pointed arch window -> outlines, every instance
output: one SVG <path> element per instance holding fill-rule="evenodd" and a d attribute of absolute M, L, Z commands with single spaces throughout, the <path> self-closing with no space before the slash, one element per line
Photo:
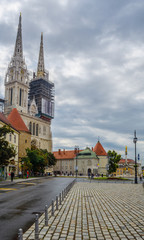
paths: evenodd
<path fill-rule="evenodd" d="M 32 134 L 32 123 L 30 121 L 29 126 L 29 130 Z"/>
<path fill-rule="evenodd" d="M 33 123 L 33 135 L 35 135 L 35 123 Z"/>
<path fill-rule="evenodd" d="M 11 100 L 10 98 L 10 103 L 12 106 L 13 94 L 13 88 L 11 88 L 10 92 L 11 96 L 10 95 Z"/>
<path fill-rule="evenodd" d="M 22 89 L 20 87 L 19 100 L 19 106 L 23 105 L 22 104 Z"/>
<path fill-rule="evenodd" d="M 38 136 L 38 131 L 39 127 L 37 123 L 36 125 L 36 136 Z"/>

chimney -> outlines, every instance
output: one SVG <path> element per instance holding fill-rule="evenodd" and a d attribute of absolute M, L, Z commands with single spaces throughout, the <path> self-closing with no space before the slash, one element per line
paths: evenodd
<path fill-rule="evenodd" d="M 58 152 L 59 156 L 61 153 L 61 149 L 59 149 Z"/>
<path fill-rule="evenodd" d="M 63 153 L 65 154 L 65 149 L 63 149 Z"/>
<path fill-rule="evenodd" d="M 92 150 L 93 152 L 93 148 L 92 146 Z"/>

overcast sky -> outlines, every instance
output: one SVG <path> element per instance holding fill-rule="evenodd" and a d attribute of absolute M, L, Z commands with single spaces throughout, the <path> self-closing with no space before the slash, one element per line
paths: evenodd
<path fill-rule="evenodd" d="M 10 59 L 13 54 L 17 30 L 19 15 L 21 11 L 22 15 L 22 24 L 23 46 L 24 55 L 28 70 L 32 72 L 36 70 L 37 66 L 40 40 L 40 35 L 43 31 L 44 37 L 45 67 L 49 72 L 51 81 L 55 82 L 55 117 L 52 122 L 53 150 L 62 149 L 73 149 L 77 145 L 81 150 L 87 146 L 94 147 L 99 138 L 106 151 L 114 149 L 124 157 L 125 148 L 126 144 L 128 148 L 128 158 L 134 159 L 134 149 L 133 136 L 134 130 L 136 130 L 138 139 L 137 146 L 137 153 L 139 153 L 144 163 L 144 0 L 40 0 L 20 0 L 22 1 L 0 0 L 0 96 L 4 98 L 4 78 Z"/>

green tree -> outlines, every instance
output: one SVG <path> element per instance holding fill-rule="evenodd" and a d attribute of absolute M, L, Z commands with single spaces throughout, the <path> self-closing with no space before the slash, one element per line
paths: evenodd
<path fill-rule="evenodd" d="M 116 170 L 118 167 L 118 162 L 120 161 L 121 157 L 121 155 L 114 151 L 115 150 L 111 151 L 109 149 L 108 153 L 109 161 L 109 174 L 115 172 L 116 172 Z"/>
<path fill-rule="evenodd" d="M 14 132 L 11 128 L 10 126 L 5 125 L 2 127 L 0 127 L 0 166 L 7 166 L 9 163 L 9 159 L 13 157 L 15 157 L 16 153 L 16 149 L 15 151 L 14 146 L 11 146 L 8 141 L 5 140 L 5 138 L 6 134 L 10 134 L 9 133 L 13 134 Z"/>
<path fill-rule="evenodd" d="M 37 147 L 32 147 L 32 149 L 26 149 L 27 156 L 23 158 L 22 157 L 22 162 L 23 160 L 24 164 L 23 166 L 25 171 L 27 170 L 31 170 L 35 173 L 37 172 L 44 173 L 44 168 L 47 166 L 51 166 L 56 164 L 56 160 L 53 154 L 49 152 L 45 149 L 46 150 L 35 148 Z"/>
<path fill-rule="evenodd" d="M 55 165 L 57 160 L 54 155 L 53 153 L 47 151 L 47 149 L 42 150 L 44 149 L 40 149 L 41 153 L 44 157 L 46 162 L 46 166 L 50 167 Z"/>

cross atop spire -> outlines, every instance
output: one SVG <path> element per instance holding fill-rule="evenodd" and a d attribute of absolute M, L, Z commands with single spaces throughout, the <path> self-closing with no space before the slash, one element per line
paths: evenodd
<path fill-rule="evenodd" d="M 21 19 L 21 14 L 20 12 L 19 21 L 18 28 L 16 40 L 14 53 L 14 57 L 20 56 L 19 57 L 23 58 L 23 54 L 22 39 L 22 34 Z"/>
<path fill-rule="evenodd" d="M 41 39 L 40 46 L 39 57 L 37 71 L 37 77 L 44 77 L 45 75 L 44 61 L 44 57 L 43 44 L 43 33 L 41 33 Z"/>

